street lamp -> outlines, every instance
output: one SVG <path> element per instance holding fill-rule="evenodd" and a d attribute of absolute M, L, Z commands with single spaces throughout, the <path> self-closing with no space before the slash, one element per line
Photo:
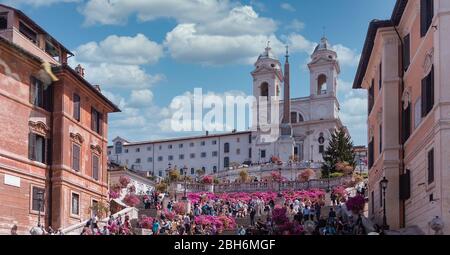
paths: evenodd
<path fill-rule="evenodd" d="M 40 221 L 42 208 L 44 199 L 44 195 L 43 191 L 40 190 L 37 192 L 39 205 L 38 214 L 38 227 L 41 227 L 41 225 Z"/>
<path fill-rule="evenodd" d="M 380 185 L 383 191 L 383 230 L 388 230 L 389 228 L 388 224 L 387 226 L 386 211 L 386 191 L 388 183 L 388 179 L 387 181 L 386 177 L 382 177 L 384 178 L 380 181 Z"/>
<path fill-rule="evenodd" d="M 187 195 L 186 193 L 187 189 L 186 184 L 187 186 L 187 171 L 188 169 L 185 165 L 183 169 L 184 177 L 184 195 L 183 200 L 187 200 Z"/>

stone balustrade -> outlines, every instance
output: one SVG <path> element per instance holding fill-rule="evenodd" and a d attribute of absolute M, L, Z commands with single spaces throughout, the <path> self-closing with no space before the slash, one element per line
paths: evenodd
<path fill-rule="evenodd" d="M 277 192 L 278 191 L 296 190 L 317 189 L 327 189 L 328 187 L 332 188 L 333 187 L 342 185 L 352 180 L 352 176 L 347 176 L 338 178 L 310 180 L 306 182 L 297 181 L 273 182 L 261 182 L 239 183 L 230 183 L 210 185 L 200 184 L 187 184 L 186 189 L 187 193 L 196 192 L 213 192 L 217 193 L 234 192 L 248 192 L 271 191 Z M 177 192 L 184 192 L 184 183 L 178 184 Z"/>

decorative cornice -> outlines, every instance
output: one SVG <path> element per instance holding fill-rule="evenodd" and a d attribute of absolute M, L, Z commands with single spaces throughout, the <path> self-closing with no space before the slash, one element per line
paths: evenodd
<path fill-rule="evenodd" d="M 84 138 L 78 133 L 70 133 L 70 135 L 71 139 L 72 139 L 77 142 L 81 144 L 84 142 Z"/>
<path fill-rule="evenodd" d="M 43 122 L 41 121 L 37 121 L 35 122 L 30 120 L 29 123 L 30 130 L 34 133 L 36 133 L 42 135 L 46 137 L 49 135 L 50 128 Z"/>
<path fill-rule="evenodd" d="M 91 144 L 90 148 L 99 154 L 103 153 L 102 152 L 102 150 L 100 146 L 95 144 Z"/>
<path fill-rule="evenodd" d="M 431 70 L 433 64 L 434 52 L 434 48 L 431 48 L 426 54 L 423 65 L 424 76 L 428 75 Z"/>
<path fill-rule="evenodd" d="M 407 87 L 404 91 L 402 97 L 403 106 L 403 110 L 406 110 L 407 109 L 411 102 L 411 87 Z"/>

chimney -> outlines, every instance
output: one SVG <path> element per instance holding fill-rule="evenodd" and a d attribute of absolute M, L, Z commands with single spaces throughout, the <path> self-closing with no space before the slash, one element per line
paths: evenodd
<path fill-rule="evenodd" d="M 101 92 L 101 90 L 100 85 L 93 85 L 93 86 L 97 91 Z"/>
<path fill-rule="evenodd" d="M 77 73 L 79 75 L 84 78 L 84 70 L 85 70 L 79 63 L 78 65 L 75 69 L 75 70 Z"/>

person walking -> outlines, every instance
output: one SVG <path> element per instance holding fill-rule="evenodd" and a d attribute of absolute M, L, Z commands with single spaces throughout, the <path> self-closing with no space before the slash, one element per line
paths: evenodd
<path fill-rule="evenodd" d="M 255 219 L 256 211 L 254 207 L 251 207 L 250 210 L 250 222 L 251 226 L 254 226 L 255 224 Z"/>

